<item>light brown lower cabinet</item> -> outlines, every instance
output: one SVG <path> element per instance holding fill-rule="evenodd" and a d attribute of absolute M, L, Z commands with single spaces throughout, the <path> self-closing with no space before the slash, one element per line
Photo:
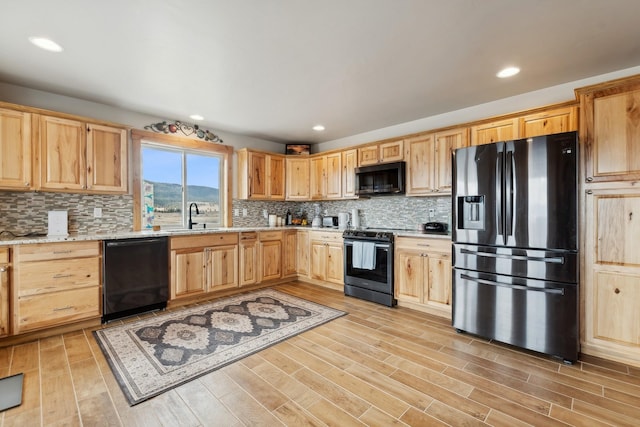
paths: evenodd
<path fill-rule="evenodd" d="M 185 298 L 229 288 L 238 287 L 238 233 L 213 233 L 195 236 L 185 236 L 171 237 L 170 242 L 171 270 L 171 300 Z"/>
<path fill-rule="evenodd" d="M 589 189 L 585 197 L 585 239 L 583 251 L 584 260 L 581 281 L 584 318 L 582 328 L 581 352 L 640 366 L 640 254 L 637 237 L 640 233 L 640 191 L 631 187 L 623 188 Z"/>
<path fill-rule="evenodd" d="M 296 235 L 297 237 L 297 250 L 296 254 L 297 258 L 296 263 L 297 275 L 304 277 L 309 277 L 310 249 L 309 230 L 298 230 Z"/>
<path fill-rule="evenodd" d="M 239 253 L 239 285 L 244 286 L 256 284 L 258 281 L 258 232 L 240 232 Z"/>
<path fill-rule="evenodd" d="M 16 334 L 56 326 L 100 316 L 100 283 L 101 260 L 100 241 L 84 241 L 82 242 L 73 242 L 18 245 L 14 246 L 14 258 L 13 333 Z"/>
<path fill-rule="evenodd" d="M 260 267 L 258 280 L 261 282 L 264 281 L 280 279 L 282 276 L 282 237 L 282 231 L 278 230 L 279 231 L 263 231 L 259 232 L 259 263 Z"/>
<path fill-rule="evenodd" d="M 451 317 L 451 241 L 442 239 L 433 239 L 417 237 L 398 237 L 395 241 L 395 297 L 400 305 L 408 306 L 419 310 L 446 317 Z"/>
<path fill-rule="evenodd" d="M 282 231 L 283 237 L 282 268 L 282 277 L 284 278 L 296 276 L 297 272 L 297 231 L 293 229 Z"/>
<path fill-rule="evenodd" d="M 0 338 L 8 335 L 10 330 L 9 327 L 9 281 L 10 259 L 10 248 L 0 248 Z"/>
<path fill-rule="evenodd" d="M 344 285 L 343 244 L 342 234 L 333 232 L 310 231 L 310 275 L 312 279 L 321 280 L 341 285 Z"/>

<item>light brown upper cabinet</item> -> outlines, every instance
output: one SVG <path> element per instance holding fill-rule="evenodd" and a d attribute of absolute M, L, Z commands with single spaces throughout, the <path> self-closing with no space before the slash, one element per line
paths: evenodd
<path fill-rule="evenodd" d="M 350 149 L 342 152 L 342 198 L 356 198 L 355 190 L 355 169 L 357 166 L 357 149 Z"/>
<path fill-rule="evenodd" d="M 336 153 L 328 154 L 326 156 L 326 199 L 340 199 L 342 196 L 342 154 L 339 152 Z"/>
<path fill-rule="evenodd" d="M 125 129 L 88 123 L 62 118 L 39 115 L 40 180 L 38 188 L 43 190 L 106 193 L 127 193 L 128 177 L 127 173 L 128 159 L 127 133 Z"/>
<path fill-rule="evenodd" d="M 238 198 L 243 199 L 268 200 L 284 200 L 285 196 L 285 156 L 276 154 L 245 149 L 242 149 L 237 151 L 238 159 Z"/>
<path fill-rule="evenodd" d="M 512 140 L 519 138 L 518 118 L 512 118 L 510 119 L 504 119 L 472 126 L 471 128 L 470 145 L 474 146 L 493 143 L 495 142 Z"/>
<path fill-rule="evenodd" d="M 33 188 L 31 168 L 32 157 L 31 140 L 31 114 L 29 113 L 5 109 L 0 109 L 0 188 L 13 190 L 17 189 L 22 190 L 28 190 Z"/>
<path fill-rule="evenodd" d="M 376 144 L 358 148 L 358 165 L 361 166 L 372 165 L 380 163 L 395 162 L 404 160 L 403 139 L 394 141 Z"/>
<path fill-rule="evenodd" d="M 326 192 L 326 156 L 317 156 L 310 159 L 310 195 L 312 200 L 320 200 L 325 198 Z"/>
<path fill-rule="evenodd" d="M 526 138 L 578 130 L 578 114 L 576 105 L 552 110 L 544 111 L 519 118 L 519 127 L 522 138 Z"/>
<path fill-rule="evenodd" d="M 308 157 L 298 156 L 287 156 L 286 161 L 286 170 L 285 174 L 286 178 L 286 200 L 310 200 L 310 160 Z"/>
<path fill-rule="evenodd" d="M 457 128 L 446 131 L 414 137 L 405 140 L 405 158 L 407 162 L 407 183 L 406 194 L 410 196 L 443 194 L 451 191 L 451 155 L 453 150 L 467 146 L 468 142 L 468 128 Z"/>
<path fill-rule="evenodd" d="M 626 181 L 636 181 L 640 179 L 640 75 L 575 90 L 580 102 L 580 128 L 579 132 L 584 154 L 585 178 L 587 182 Z"/>

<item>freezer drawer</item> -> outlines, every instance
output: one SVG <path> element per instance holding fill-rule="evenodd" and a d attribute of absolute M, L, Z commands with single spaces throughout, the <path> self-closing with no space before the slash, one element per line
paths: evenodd
<path fill-rule="evenodd" d="M 543 280 L 562 282 L 572 284 L 578 283 L 578 253 L 574 251 L 559 251 L 515 248 L 462 244 L 454 243 L 453 248 L 453 266 L 462 269 L 489 272 L 510 276 L 515 276 Z"/>
<path fill-rule="evenodd" d="M 574 361 L 578 359 L 579 343 L 578 320 L 578 290 L 576 285 L 476 272 L 455 268 L 454 272 L 453 285 L 453 327 L 462 331 L 527 349 L 559 357 L 568 361 Z"/>

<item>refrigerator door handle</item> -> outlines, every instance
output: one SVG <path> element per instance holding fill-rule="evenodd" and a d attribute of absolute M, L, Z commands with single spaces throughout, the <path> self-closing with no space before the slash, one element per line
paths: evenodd
<path fill-rule="evenodd" d="M 533 257 L 517 255 L 499 254 L 484 252 L 473 251 L 466 249 L 461 249 L 459 253 L 478 256 L 483 257 L 496 258 L 513 260 L 524 261 L 533 261 L 549 263 L 560 264 L 566 263 L 564 257 Z"/>
<path fill-rule="evenodd" d="M 505 233 L 504 231 L 505 236 L 509 236 L 513 234 L 513 201 L 514 179 L 514 172 L 515 166 L 512 151 L 508 151 L 505 166 Z"/>
<path fill-rule="evenodd" d="M 502 287 L 506 288 L 519 290 L 539 292 L 553 294 L 564 295 L 564 289 L 560 288 L 539 288 L 531 287 L 520 285 L 516 285 L 504 283 L 493 281 L 477 278 L 472 277 L 465 274 L 461 274 L 460 277 L 465 280 L 491 286 Z"/>
<path fill-rule="evenodd" d="M 504 154 L 501 150 L 498 154 L 496 176 L 496 198 L 497 220 L 497 232 L 498 236 L 503 236 L 504 232 L 503 225 L 504 227 L 503 218 L 503 193 L 504 191 L 503 180 Z"/>

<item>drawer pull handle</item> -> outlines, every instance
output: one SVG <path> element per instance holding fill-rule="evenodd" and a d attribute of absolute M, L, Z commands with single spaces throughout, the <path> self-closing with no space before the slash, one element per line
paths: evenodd
<path fill-rule="evenodd" d="M 52 253 L 57 254 L 66 254 L 71 253 L 71 250 L 66 250 L 64 251 L 55 251 Z"/>
<path fill-rule="evenodd" d="M 429 247 L 432 245 L 428 244 L 423 244 L 420 243 L 416 244 L 416 246 L 425 247 Z"/>
<path fill-rule="evenodd" d="M 70 274 L 57 274 L 52 277 L 55 279 L 56 279 L 72 277 L 72 275 Z"/>
<path fill-rule="evenodd" d="M 59 311 L 63 311 L 73 309 L 73 306 L 64 306 L 66 307 L 54 308 L 53 310 L 54 312 Z"/>

